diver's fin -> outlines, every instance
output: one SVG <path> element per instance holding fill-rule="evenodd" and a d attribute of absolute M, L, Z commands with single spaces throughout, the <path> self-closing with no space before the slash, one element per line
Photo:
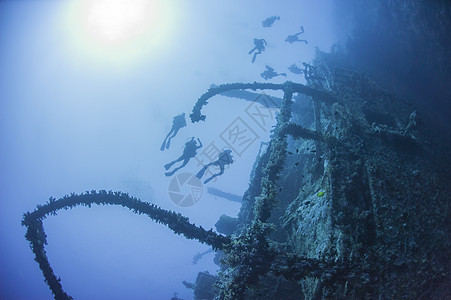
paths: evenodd
<path fill-rule="evenodd" d="M 206 184 L 212 180 L 212 179 L 216 177 L 214 174 L 213 176 L 209 178 L 204 181 L 204 184 Z"/>
<path fill-rule="evenodd" d="M 200 179 L 202 178 L 207 168 L 207 166 L 204 166 L 196 175 L 197 178 Z"/>

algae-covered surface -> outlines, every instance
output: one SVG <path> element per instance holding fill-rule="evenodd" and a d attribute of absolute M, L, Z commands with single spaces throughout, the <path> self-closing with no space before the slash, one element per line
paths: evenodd
<path fill-rule="evenodd" d="M 236 265 L 225 264 L 220 280 L 235 283 L 226 288 L 241 292 L 240 297 L 285 299 L 354 298 L 442 298 L 449 294 L 449 227 L 448 220 L 450 192 L 448 187 L 449 173 L 446 167 L 449 162 L 441 137 L 432 133 L 422 114 L 383 89 L 367 76 L 349 69 L 343 69 L 339 55 L 317 53 L 316 68 L 323 78 L 313 83 L 319 88 L 328 90 L 334 97 L 331 103 L 300 95 L 293 98 L 297 106 L 311 107 L 303 111 L 292 110 L 292 120 L 310 120 L 302 126 L 318 134 L 287 138 L 287 143 L 278 143 L 279 147 L 285 148 L 286 157 L 284 165 L 275 182 L 278 190 L 271 217 L 267 219 L 272 232 L 266 233 L 265 241 L 270 250 L 246 249 L 240 244 L 225 253 L 226 259 L 234 255 L 243 257 L 243 251 L 264 257 L 263 261 L 242 261 Z M 256 204 L 264 190 L 255 182 L 264 182 L 265 178 L 256 175 L 243 201 Z M 240 221 L 248 224 L 251 207 L 243 204 Z M 244 290 L 238 286 L 250 273 L 254 276 Z M 235 232 L 238 238 L 250 233 L 249 226 Z M 271 155 L 264 154 L 258 159 L 270 165 Z M 265 169 L 263 164 L 256 164 L 256 174 Z M 294 258 L 301 259 L 314 259 L 316 263 L 300 262 Z M 267 273 L 252 274 L 256 267 Z M 314 264 L 315 272 L 306 272 Z M 306 271 L 301 276 L 299 268 Z"/>

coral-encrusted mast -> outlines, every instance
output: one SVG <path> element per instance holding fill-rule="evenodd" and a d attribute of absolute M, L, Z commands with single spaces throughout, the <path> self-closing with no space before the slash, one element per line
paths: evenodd
<path fill-rule="evenodd" d="M 54 215 L 59 209 L 67 209 L 82 205 L 90 207 L 92 204 L 105 205 L 120 205 L 129 209 L 138 214 L 145 214 L 150 218 L 169 227 L 174 233 L 183 235 L 188 239 L 195 239 L 202 243 L 209 245 L 215 250 L 224 248 L 224 246 L 230 243 L 230 238 L 216 233 L 211 230 L 206 230 L 200 226 L 190 223 L 188 218 L 178 213 L 160 208 L 156 205 L 143 202 L 125 193 L 100 190 L 99 192 L 93 191 L 78 195 L 74 194 L 69 195 L 57 200 L 51 197 L 47 204 L 38 206 L 33 212 L 24 214 L 22 225 L 27 226 L 26 239 L 30 242 L 30 246 L 35 255 L 35 261 L 37 261 L 43 273 L 46 282 L 49 286 L 56 299 L 73 299 L 63 291 L 59 278 L 56 277 L 51 267 L 45 252 L 44 247 L 47 243 L 42 221 L 49 214 Z"/>

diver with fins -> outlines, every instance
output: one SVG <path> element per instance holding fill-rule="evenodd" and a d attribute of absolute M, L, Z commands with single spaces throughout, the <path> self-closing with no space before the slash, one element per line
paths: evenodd
<path fill-rule="evenodd" d="M 204 185 L 205 184 L 209 182 L 216 177 L 222 175 L 224 172 L 225 166 L 233 163 L 233 159 L 231 154 L 232 150 L 223 150 L 219 155 L 217 160 L 209 163 L 204 166 L 197 174 L 196 177 L 200 179 L 204 176 L 205 171 L 211 166 L 217 166 L 220 168 L 220 172 L 214 174 L 209 178 L 204 181 Z"/>
<path fill-rule="evenodd" d="M 170 140 L 175 137 L 179 130 L 184 127 L 186 126 L 185 113 L 181 113 L 183 114 L 178 115 L 173 118 L 173 121 L 171 129 L 164 140 L 160 148 L 161 151 L 164 151 L 165 149 L 169 149 L 170 145 Z"/>
<path fill-rule="evenodd" d="M 265 47 L 267 44 L 266 40 L 262 39 L 258 39 L 254 38 L 254 45 L 255 47 L 249 51 L 248 55 L 252 54 L 255 50 L 255 52 L 252 59 L 252 63 L 254 63 L 257 55 L 263 53 L 261 52 L 265 51 Z"/>
<path fill-rule="evenodd" d="M 166 176 L 170 176 L 174 174 L 174 173 L 185 166 L 186 166 L 190 159 L 195 157 L 197 153 L 197 149 L 201 148 L 202 147 L 202 143 L 198 137 L 197 142 L 193 136 L 189 141 L 185 143 L 185 147 L 181 156 L 175 160 L 169 163 L 164 166 L 166 170 L 167 170 L 172 167 L 175 163 L 182 161 L 184 162 L 178 167 L 169 172 L 164 173 Z M 198 141 L 199 145 L 197 143 Z"/>

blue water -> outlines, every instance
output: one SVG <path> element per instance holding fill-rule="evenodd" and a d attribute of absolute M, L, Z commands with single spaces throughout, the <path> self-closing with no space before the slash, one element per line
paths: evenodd
<path fill-rule="evenodd" d="M 162 152 L 159 148 L 170 128 L 173 117 L 183 112 L 188 116 L 195 102 L 212 84 L 265 81 L 260 75 L 268 64 L 278 73 L 287 73 L 287 77 L 279 76 L 267 81 L 278 83 L 288 80 L 304 83 L 303 76 L 289 72 L 289 65 L 312 61 L 316 47 L 327 52 L 336 40 L 331 22 L 331 1 L 229 1 L 163 1 L 166 7 L 153 6 L 152 17 L 157 21 L 134 26 L 147 26 L 144 33 L 138 30 L 129 38 L 123 18 L 115 22 L 104 8 L 105 15 L 89 15 L 89 8 L 71 1 L 0 1 L 0 299 L 50 299 L 52 295 L 24 237 L 25 227 L 21 226 L 22 214 L 47 201 L 49 197 L 59 198 L 67 194 L 101 189 L 127 192 L 131 195 L 190 217 L 190 222 L 212 229 L 221 214 L 236 216 L 241 205 L 207 193 L 207 186 L 241 196 L 247 188 L 251 168 L 262 141 L 267 141 L 274 118 L 261 126 L 247 114 L 251 102 L 220 96 L 215 97 L 204 110 L 207 115 L 207 122 L 188 123 L 172 141 L 169 149 Z M 209 247 L 173 234 L 163 225 L 119 207 L 80 207 L 61 212 L 44 220 L 48 243 L 46 249 L 49 260 L 65 291 L 76 299 L 169 299 L 176 293 L 182 299 L 193 299 L 193 291 L 183 286 L 182 281 L 194 282 L 199 271 L 217 272 L 218 266 L 213 263 L 214 252 L 207 254 L 195 265 L 192 258 Z M 168 193 L 171 177 L 165 177 L 163 165 L 182 154 L 184 143 L 191 137 L 199 138 L 204 146 L 197 154 L 213 145 L 220 149 L 228 148 L 226 129 L 242 121 L 255 133 L 248 147 L 236 149 L 233 163 L 222 176 L 204 186 L 202 195 L 195 205 L 184 207 L 175 204 Z M 267 40 L 266 49 L 251 63 L 254 38 Z M 299 33 L 301 24 L 306 30 L 300 37 L 309 43 L 285 43 L 286 36 Z M 180 172 L 197 173 L 204 162 L 193 160 Z M 119 35 L 120 42 L 103 43 L 101 35 Z M 271 16 L 281 16 L 269 27 L 262 27 L 262 21 Z M 89 19 L 102 28 L 87 28 Z M 113 15 L 121 17 L 122 10 L 112 10 Z"/>

